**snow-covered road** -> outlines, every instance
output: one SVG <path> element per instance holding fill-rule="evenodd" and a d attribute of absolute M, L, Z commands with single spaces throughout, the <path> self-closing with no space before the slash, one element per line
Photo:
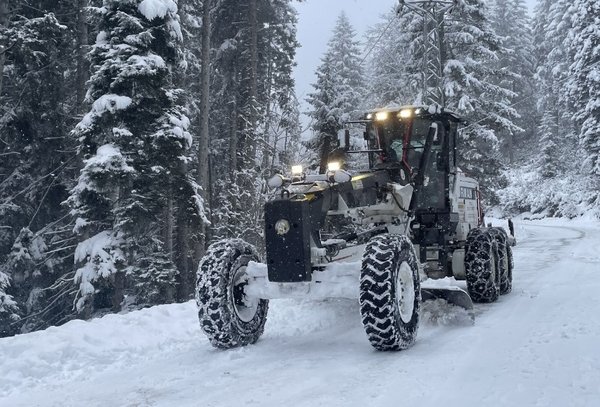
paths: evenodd
<path fill-rule="evenodd" d="M 291 301 L 272 301 L 265 334 L 255 346 L 229 351 L 214 350 L 199 330 L 194 303 L 156 307 L 124 315 L 111 315 L 90 322 L 74 321 L 61 327 L 0 340 L 0 406 L 377 406 L 600 406 L 600 224 L 582 221 L 547 220 L 518 222 L 513 292 L 491 305 L 476 305 L 474 325 L 461 310 L 437 304 L 428 304 L 415 347 L 399 353 L 380 353 L 371 349 L 361 326 L 357 304 L 352 301 L 302 303 Z"/>

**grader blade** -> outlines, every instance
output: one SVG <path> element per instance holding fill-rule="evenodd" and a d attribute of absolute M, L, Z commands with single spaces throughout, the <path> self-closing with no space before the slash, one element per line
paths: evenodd
<path fill-rule="evenodd" d="M 447 287 L 421 287 L 422 300 L 425 301 L 429 300 L 442 299 L 449 303 L 463 308 L 467 310 L 473 310 L 473 303 L 467 292 L 458 287 L 452 286 Z"/>

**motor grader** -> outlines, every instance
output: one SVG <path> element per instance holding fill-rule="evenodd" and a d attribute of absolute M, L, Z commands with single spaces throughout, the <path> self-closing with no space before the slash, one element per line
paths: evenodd
<path fill-rule="evenodd" d="M 457 168 L 457 136 L 462 120 L 452 112 L 439 107 L 406 106 L 367 112 L 362 119 L 349 124 L 354 128 L 362 126 L 363 147 L 352 147 L 349 128 L 340 139 L 340 149 L 331 154 L 327 172 L 313 175 L 295 165 L 290 175 L 275 175 L 268 184 L 277 191 L 276 198 L 264 205 L 266 255 L 264 261 L 253 246 L 239 239 L 222 240 L 212 244 L 199 264 L 196 295 L 201 327 L 216 348 L 230 348 L 255 343 L 263 332 L 270 300 L 282 298 L 353 298 L 359 301 L 361 319 L 368 339 L 377 350 L 402 350 L 413 344 L 416 338 L 422 301 L 441 299 L 470 310 L 475 302 L 492 302 L 511 290 L 513 264 L 511 246 L 515 239 L 502 228 L 484 227 L 479 184 Z M 466 279 L 466 292 L 458 283 Z M 352 168 L 355 163 L 362 163 L 362 169 Z"/>

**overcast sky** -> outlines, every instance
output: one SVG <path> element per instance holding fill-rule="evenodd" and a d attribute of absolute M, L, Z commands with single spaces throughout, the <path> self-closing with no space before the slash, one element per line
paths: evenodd
<path fill-rule="evenodd" d="M 398 4 L 398 0 L 307 0 L 301 3 L 294 3 L 299 13 L 298 37 L 301 47 L 297 52 L 295 74 L 297 94 L 303 110 L 307 109 L 305 101 L 306 97 L 313 89 L 310 85 L 315 82 L 314 72 L 320 63 L 320 59 L 326 49 L 327 43 L 330 38 L 336 20 L 342 10 L 346 12 L 350 21 L 357 32 L 357 38 L 362 42 L 364 34 L 369 27 L 380 21 L 379 16 L 391 9 L 394 5 Z M 526 0 L 531 10 L 537 0 Z"/>

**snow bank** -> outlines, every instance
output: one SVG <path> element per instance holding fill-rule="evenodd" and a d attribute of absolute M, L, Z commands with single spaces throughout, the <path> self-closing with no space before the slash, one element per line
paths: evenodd
<path fill-rule="evenodd" d="M 72 382 L 69 392 L 76 391 L 81 385 L 93 380 L 93 376 L 109 368 L 127 367 L 134 360 L 149 360 L 162 357 L 166 351 L 177 352 L 179 348 L 200 345 L 205 341 L 200 331 L 193 301 L 185 304 L 161 306 L 134 312 L 127 315 L 109 315 L 87 322 L 79 320 L 72 321 L 60 327 L 49 328 L 45 330 L 9 338 L 0 339 L 0 349 L 2 353 L 0 360 L 0 406 L 62 405 L 60 402 L 52 403 L 43 398 L 32 404 L 4 404 L 3 398 L 14 392 L 18 396 L 25 396 L 28 389 L 38 386 L 49 389 L 57 389 L 51 384 L 58 382 Z"/>

